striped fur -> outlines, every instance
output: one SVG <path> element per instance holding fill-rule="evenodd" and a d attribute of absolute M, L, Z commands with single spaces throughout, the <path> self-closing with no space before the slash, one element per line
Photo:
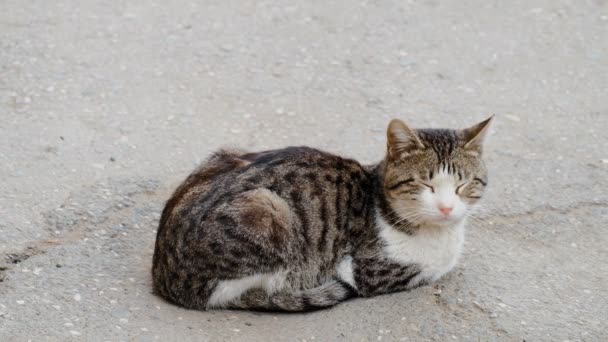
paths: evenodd
<path fill-rule="evenodd" d="M 159 295 L 181 306 L 199 309 L 221 308 L 290 311 L 305 311 L 330 307 L 353 296 L 369 296 L 410 289 L 439 278 L 432 266 L 446 273 L 452 267 L 459 250 L 447 255 L 437 253 L 441 248 L 422 236 L 448 240 L 450 227 L 464 222 L 460 218 L 449 224 L 436 221 L 430 215 L 426 221 L 413 203 L 429 196 L 419 182 L 433 182 L 442 169 L 455 182 L 467 182 L 458 198 L 465 207 L 473 205 L 481 196 L 487 180 L 481 157 L 481 142 L 489 121 L 465 130 L 410 130 L 401 121 L 389 124 L 387 157 L 377 165 L 366 168 L 357 162 L 307 147 L 294 147 L 256 153 L 234 150 L 222 150 L 216 153 L 180 185 L 167 203 L 161 217 L 156 242 L 152 269 L 154 290 Z M 435 256 L 447 259 L 445 266 L 434 261 Z M 434 228 L 439 235 L 428 234 Z"/>

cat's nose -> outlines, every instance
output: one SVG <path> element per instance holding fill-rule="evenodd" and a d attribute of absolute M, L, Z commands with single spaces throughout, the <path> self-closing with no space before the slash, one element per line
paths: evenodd
<path fill-rule="evenodd" d="M 453 209 L 452 207 L 440 206 L 442 205 L 438 206 L 439 211 L 445 216 L 449 216 Z"/>

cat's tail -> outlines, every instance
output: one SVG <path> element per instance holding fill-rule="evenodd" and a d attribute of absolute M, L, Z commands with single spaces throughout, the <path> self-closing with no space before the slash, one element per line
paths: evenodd
<path fill-rule="evenodd" d="M 327 308 L 335 305 L 351 297 L 355 296 L 356 292 L 349 284 L 333 280 L 314 288 L 293 292 L 289 292 L 281 291 L 270 295 L 263 290 L 252 290 L 247 292 L 238 300 L 228 305 L 228 308 L 267 311 L 285 311 L 289 312 L 312 311 Z"/>

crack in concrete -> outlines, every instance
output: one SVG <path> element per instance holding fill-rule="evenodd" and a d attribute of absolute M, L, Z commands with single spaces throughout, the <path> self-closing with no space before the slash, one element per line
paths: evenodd
<path fill-rule="evenodd" d="M 37 255 L 46 253 L 46 249 L 42 248 L 37 244 L 34 244 L 27 247 L 21 251 L 6 253 L 2 259 L 2 263 L 0 265 L 0 282 L 4 282 L 7 278 L 6 277 L 6 272 L 9 271 L 17 265 L 25 261 L 31 257 Z"/>
<path fill-rule="evenodd" d="M 86 197 L 95 205 L 102 208 L 96 208 L 98 212 L 94 213 L 85 208 L 92 203 L 85 203 L 80 206 L 75 206 L 71 195 L 60 207 L 60 211 L 50 211 L 44 214 L 47 218 L 48 231 L 62 232 L 61 236 L 32 241 L 25 249 L 5 253 L 0 261 L 0 283 L 7 280 L 7 273 L 19 264 L 34 256 L 44 254 L 55 247 L 76 242 L 87 236 L 87 229 L 93 224 L 97 227 L 104 226 L 115 217 L 120 216 L 121 212 L 133 210 L 140 199 L 154 195 L 158 187 L 156 181 L 142 182 L 133 182 L 125 181 L 136 187 L 118 194 L 119 200 L 107 198 L 104 194 L 108 187 L 96 184 L 77 193 L 79 195 L 89 193 L 92 188 L 94 194 Z M 123 182 L 110 182 L 115 187 L 120 188 Z M 99 197 L 103 198 L 103 201 L 94 201 Z M 110 237 L 120 236 L 115 234 Z"/>

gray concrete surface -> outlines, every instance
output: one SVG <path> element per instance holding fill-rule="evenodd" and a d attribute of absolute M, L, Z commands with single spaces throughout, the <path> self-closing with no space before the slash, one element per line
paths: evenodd
<path fill-rule="evenodd" d="M 0 341 L 269 341 L 604 341 L 608 339 L 608 133 L 608 4 L 605 0 L 427 1 L 384 0 L 374 1 L 86 1 L 0 0 Z M 486 153 L 492 180 L 482 215 L 470 224 L 465 255 L 456 270 L 434 287 L 369 299 L 351 301 L 330 310 L 303 315 L 186 311 L 151 296 L 149 272 L 157 221 L 162 205 L 178 182 L 211 151 L 225 144 L 257 149 L 307 144 L 373 163 L 384 155 L 384 129 L 390 118 L 399 117 L 415 126 L 464 127 L 493 113 L 499 115 Z"/>

